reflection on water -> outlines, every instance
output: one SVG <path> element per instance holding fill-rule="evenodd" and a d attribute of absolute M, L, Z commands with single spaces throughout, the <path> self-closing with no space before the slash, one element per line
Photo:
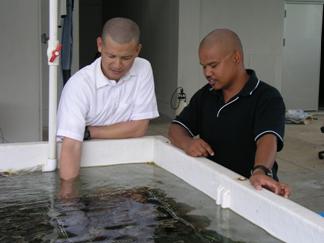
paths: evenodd
<path fill-rule="evenodd" d="M 0 242 L 109 242 L 113 243 L 150 242 L 191 242 L 277 242 L 272 237 L 259 228 L 246 221 L 229 210 L 224 210 L 215 205 L 214 201 L 167 172 L 153 165 L 143 164 L 136 165 L 123 165 L 82 169 L 79 184 L 79 196 L 73 200 L 63 201 L 57 198 L 59 181 L 55 173 L 38 173 L 0 178 Z"/>
<path fill-rule="evenodd" d="M 191 222 L 184 219 L 176 213 L 176 208 L 181 207 L 176 202 L 169 198 L 160 190 L 145 187 L 122 190 L 100 190 L 99 194 L 81 198 L 80 200 L 68 203 L 56 203 L 56 212 L 60 213 L 56 217 L 55 228 L 60 228 L 60 233 L 57 242 L 68 242 L 100 241 L 123 242 L 223 242 L 222 237 L 213 232 L 205 232 L 203 228 L 195 227 Z M 205 226 L 209 224 L 208 218 L 203 217 L 199 220 L 204 221 Z"/>

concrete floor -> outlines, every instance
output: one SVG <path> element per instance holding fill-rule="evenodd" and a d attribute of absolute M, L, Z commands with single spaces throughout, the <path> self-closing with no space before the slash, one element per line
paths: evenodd
<path fill-rule="evenodd" d="M 277 154 L 277 158 L 279 166 L 279 177 L 281 181 L 290 185 L 293 192 L 290 199 L 316 212 L 324 212 L 324 160 L 320 160 L 318 157 L 318 152 L 324 149 L 324 134 L 320 133 L 320 128 L 324 123 L 324 114 L 313 114 L 314 119 L 310 121 L 307 125 L 286 125 L 285 139 L 285 145 L 283 150 Z M 163 117 L 161 117 L 152 121 L 147 135 L 162 135 L 167 137 L 167 133 L 170 119 Z"/>

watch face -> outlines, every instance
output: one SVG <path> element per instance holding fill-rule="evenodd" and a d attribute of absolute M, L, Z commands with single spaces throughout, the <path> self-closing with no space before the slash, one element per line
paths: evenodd
<path fill-rule="evenodd" d="M 266 174 L 267 176 L 272 177 L 273 177 L 273 175 L 272 171 L 268 171 Z"/>
<path fill-rule="evenodd" d="M 272 170 L 271 170 L 266 167 L 262 165 L 256 165 L 251 171 L 251 175 L 255 172 L 253 171 L 259 170 L 263 171 L 265 175 L 273 178 L 273 175 Z"/>
<path fill-rule="evenodd" d="M 90 132 L 88 130 L 86 133 L 86 140 L 89 140 L 90 138 Z"/>
<path fill-rule="evenodd" d="M 88 127 L 85 127 L 84 138 L 84 140 L 90 140 L 91 139 L 90 130 L 89 132 Z"/>

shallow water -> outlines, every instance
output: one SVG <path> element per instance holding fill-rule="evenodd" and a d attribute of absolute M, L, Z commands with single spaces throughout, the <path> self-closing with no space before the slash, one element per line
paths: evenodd
<path fill-rule="evenodd" d="M 65 201 L 58 199 L 59 180 L 56 173 L 35 173 L 16 176 L 0 177 L 0 242 L 109 242 L 113 243 L 150 242 L 174 242 L 178 243 L 187 242 L 191 243 L 198 242 L 274 242 L 278 241 L 258 227 L 252 224 L 228 209 L 222 209 L 210 198 L 161 168 L 151 164 L 132 164 L 90 168 L 82 168 L 78 188 L 78 196 L 73 200 Z"/>

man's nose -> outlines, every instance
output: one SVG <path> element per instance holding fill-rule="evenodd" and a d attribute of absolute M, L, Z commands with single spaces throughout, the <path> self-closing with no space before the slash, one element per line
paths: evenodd
<path fill-rule="evenodd" d="M 207 67 L 204 68 L 204 74 L 206 77 L 210 77 L 212 74 L 212 69 L 211 68 L 207 66 Z"/>
<path fill-rule="evenodd" d="M 114 68 L 118 69 L 122 67 L 122 60 L 119 58 L 117 58 L 115 59 L 113 65 L 114 63 Z"/>

